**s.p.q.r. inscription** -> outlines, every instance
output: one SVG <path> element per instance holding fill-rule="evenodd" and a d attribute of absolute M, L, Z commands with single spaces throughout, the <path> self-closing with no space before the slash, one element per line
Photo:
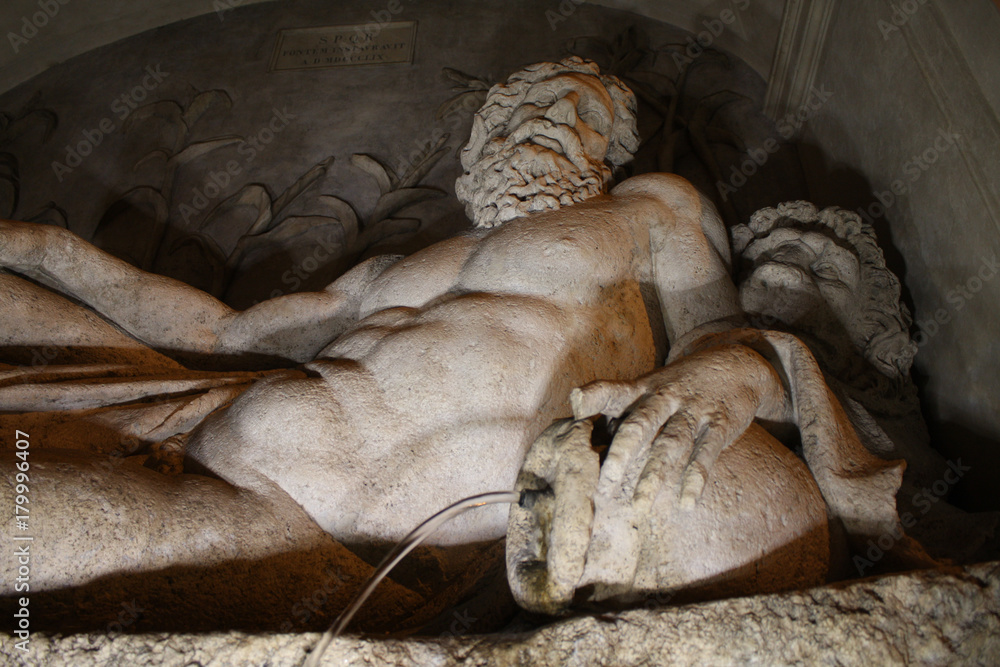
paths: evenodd
<path fill-rule="evenodd" d="M 416 21 L 380 23 L 290 29 L 280 30 L 268 71 L 311 69 L 352 66 L 396 64 L 412 62 L 416 31 Z"/>

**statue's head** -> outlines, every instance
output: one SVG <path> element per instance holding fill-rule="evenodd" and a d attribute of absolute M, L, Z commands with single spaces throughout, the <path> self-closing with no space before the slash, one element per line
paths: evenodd
<path fill-rule="evenodd" d="M 491 227 L 532 212 L 556 209 L 605 192 L 612 178 L 612 169 L 630 160 L 639 144 L 635 118 L 636 102 L 633 93 L 614 76 L 601 75 L 597 64 L 572 56 L 557 63 L 538 63 L 510 76 L 506 83 L 493 86 L 483 107 L 476 114 L 469 144 L 462 150 L 462 163 L 466 173 L 456 182 L 456 192 L 476 226 Z"/>
<path fill-rule="evenodd" d="M 742 308 L 763 327 L 779 321 L 794 331 L 807 333 L 828 345 L 829 352 L 842 351 L 845 343 L 859 352 L 881 375 L 894 379 L 907 378 L 917 348 L 909 336 L 911 320 L 908 310 L 900 300 L 900 282 L 887 268 L 873 229 L 852 212 L 831 207 L 821 211 L 808 202 L 789 202 L 774 208 L 762 209 L 753 215 L 749 225 L 739 225 L 732 230 L 734 258 L 738 273 L 737 280 Z"/>

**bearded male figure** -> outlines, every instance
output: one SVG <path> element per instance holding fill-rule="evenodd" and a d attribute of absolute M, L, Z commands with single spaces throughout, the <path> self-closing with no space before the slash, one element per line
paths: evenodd
<path fill-rule="evenodd" d="M 601 475 L 604 486 L 633 489 L 640 473 L 645 494 L 668 492 L 690 507 L 711 480 L 713 461 L 757 419 L 793 422 L 797 419 L 778 373 L 763 356 L 737 340 L 703 344 L 699 353 L 682 357 L 685 347 L 744 322 L 730 273 L 727 235 L 712 205 L 682 178 L 661 174 L 632 177 L 605 195 L 612 171 L 637 148 L 634 97 L 614 77 L 601 77 L 595 64 L 575 58 L 529 67 L 492 91 L 462 158 L 467 172 L 456 187 L 478 229 L 403 258 L 376 258 L 357 266 L 320 293 L 285 295 L 238 313 L 192 287 L 135 269 L 58 228 L 0 222 L 0 265 L 80 301 L 145 345 L 167 354 L 253 359 L 260 356 L 304 364 L 304 371 L 258 379 L 235 399 L 232 391 L 179 411 L 186 416 L 158 434 L 186 440 L 185 473 L 172 478 L 141 467 L 117 472 L 97 468 L 85 457 L 37 451 L 33 485 L 47 490 L 32 507 L 34 529 L 53 556 L 33 569 L 33 591 L 74 586 L 122 572 L 136 573 L 235 559 L 251 560 L 309 546 L 321 530 L 347 545 L 395 542 L 435 511 L 468 495 L 513 488 L 527 448 L 555 418 L 629 409 Z M 44 300 L 54 336 L 80 327 L 79 345 L 100 348 L 121 334 L 81 316 L 80 307 L 7 274 L 5 286 L 25 296 L 0 326 L 8 346 L 45 344 L 37 327 L 25 341 L 17 320 L 33 300 Z M 871 533 L 896 522 L 892 496 L 899 472 L 851 449 L 852 479 L 876 479 L 874 519 L 859 522 Z M 457 518 L 434 537 L 439 546 L 496 540 L 506 534 L 507 508 L 494 506 Z M 84 489 L 114 489 L 124 508 L 113 499 L 81 505 L 67 515 Z M 629 381 L 653 371 L 667 344 L 671 347 L 670 372 L 629 386 Z M 631 387 L 614 401 L 605 396 L 607 384 L 570 394 L 598 378 Z M 656 436 L 669 421 L 669 452 Z"/>

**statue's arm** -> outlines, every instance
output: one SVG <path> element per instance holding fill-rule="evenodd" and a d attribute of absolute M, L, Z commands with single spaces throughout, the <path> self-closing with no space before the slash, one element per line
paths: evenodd
<path fill-rule="evenodd" d="M 667 174 L 649 174 L 627 180 L 612 191 L 632 217 L 646 227 L 649 237 L 650 267 L 671 349 L 668 365 L 641 378 L 625 382 L 597 382 L 574 391 L 571 400 L 577 419 L 603 414 L 623 418 L 601 472 L 601 487 L 608 493 L 625 483 L 627 496 L 650 501 L 671 474 L 679 474 L 676 491 L 684 504 L 696 502 L 718 454 L 742 434 L 754 419 L 787 424 L 793 419 L 790 398 L 780 377 L 768 359 L 738 340 L 688 354 L 691 344 L 709 334 L 720 334 L 746 324 L 730 273 L 727 234 L 714 206 L 683 178 Z"/>
<path fill-rule="evenodd" d="M 369 287 L 384 270 L 398 260 L 399 256 L 382 255 L 366 260 L 343 275 L 321 292 L 305 292 L 282 296 L 259 303 L 244 311 L 232 311 L 221 318 L 216 330 L 217 339 L 215 352 L 226 354 L 243 352 L 290 359 L 302 363 L 313 360 L 320 351 L 360 319 L 360 306 Z"/>
<path fill-rule="evenodd" d="M 648 230 L 652 279 L 655 285 L 668 338 L 672 348 L 676 348 L 697 332 L 703 332 L 708 328 L 720 331 L 744 324 L 744 314 L 739 304 L 737 291 L 731 277 L 728 238 L 725 228 L 713 205 L 685 179 L 671 174 L 649 174 L 629 179 L 617 187 L 611 194 L 626 201 L 626 209 L 632 212 Z"/>
<path fill-rule="evenodd" d="M 201 290 L 164 276 L 147 273 L 99 249 L 64 229 L 31 223 L 0 221 L 0 267 L 21 273 L 86 304 L 141 341 L 160 350 L 202 354 L 235 354 L 248 353 L 280 357 L 305 362 L 336 336 L 356 317 L 361 286 L 384 266 L 373 260 L 360 265 L 322 292 L 289 295 L 263 302 L 245 311 L 237 311 Z"/>

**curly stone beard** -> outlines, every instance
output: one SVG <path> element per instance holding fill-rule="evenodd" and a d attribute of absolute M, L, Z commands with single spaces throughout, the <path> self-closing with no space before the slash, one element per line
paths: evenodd
<path fill-rule="evenodd" d="M 604 193 L 612 175 L 609 166 L 587 157 L 577 133 L 566 127 L 541 119 L 525 122 L 508 136 L 495 138 L 484 147 L 480 159 L 456 183 L 456 194 L 465 203 L 467 213 L 477 227 L 490 228 L 530 213 L 557 209 Z"/>

